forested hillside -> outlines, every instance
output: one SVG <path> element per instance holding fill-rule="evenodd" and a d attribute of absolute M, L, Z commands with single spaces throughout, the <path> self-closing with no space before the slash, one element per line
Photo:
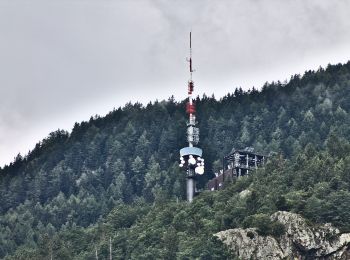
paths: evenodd
<path fill-rule="evenodd" d="M 262 232 L 278 235 L 278 225 L 267 222 L 267 215 L 277 210 L 290 210 L 300 213 L 315 223 L 329 221 L 347 231 L 350 227 L 350 149 L 347 141 L 350 137 L 350 92 L 350 63 L 347 63 L 292 76 L 288 83 L 266 83 L 260 91 L 254 89 L 247 92 L 238 89 L 219 100 L 212 97 L 197 98 L 198 119 L 201 132 L 200 146 L 203 150 L 206 161 L 206 172 L 199 181 L 199 187 L 203 187 L 220 165 L 220 159 L 234 147 L 241 148 L 252 146 L 259 152 L 276 154 L 263 169 L 217 193 L 204 192 L 190 205 L 182 201 L 184 194 L 184 175 L 178 168 L 178 150 L 185 145 L 185 101 L 179 103 L 171 98 L 167 101 L 156 102 L 143 106 L 139 104 L 129 104 L 113 111 L 103 118 L 97 116 L 92 118 L 88 122 L 76 123 L 71 133 L 59 130 L 52 133 L 42 141 L 26 156 L 17 156 L 14 162 L 0 170 L 0 257 L 15 253 L 14 259 L 40 259 L 52 254 L 55 259 L 95 259 L 95 249 L 101 257 L 108 255 L 108 239 L 112 238 L 115 258 L 147 259 L 151 258 L 184 259 L 199 257 L 205 259 L 222 259 L 229 255 L 223 246 L 211 237 L 212 233 L 228 228 L 243 226 L 258 226 Z M 239 192 L 249 187 L 251 194 L 241 199 Z"/>

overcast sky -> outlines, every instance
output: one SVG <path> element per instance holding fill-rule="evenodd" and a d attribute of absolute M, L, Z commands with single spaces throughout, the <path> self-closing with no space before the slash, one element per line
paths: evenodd
<path fill-rule="evenodd" d="M 139 101 L 144 102 L 166 99 L 173 94 L 178 101 L 186 97 L 188 43 L 189 31 L 193 31 L 193 56 L 195 72 L 196 95 L 204 93 L 220 97 L 240 86 L 245 89 L 262 86 L 264 82 L 289 79 L 290 75 L 332 63 L 345 62 L 350 58 L 350 1 L 264 0 L 214 0 L 210 1 L 202 0 L 189 1 L 125 0 L 0 0 L 0 166 L 10 163 L 18 152 L 25 154 L 39 141 L 57 128 L 70 130 L 76 121 L 88 120 L 91 115 L 103 115 L 129 101 Z"/>

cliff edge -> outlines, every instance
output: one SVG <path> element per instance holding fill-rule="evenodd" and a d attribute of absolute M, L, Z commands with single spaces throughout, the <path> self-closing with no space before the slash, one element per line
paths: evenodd
<path fill-rule="evenodd" d="M 245 229 L 239 228 L 222 231 L 214 234 L 225 244 L 241 259 L 269 259 L 273 260 L 284 259 L 319 259 L 321 260 L 350 259 L 350 233 L 340 233 L 339 229 L 335 228 L 331 224 L 327 224 L 316 226 L 312 226 L 303 218 L 298 214 L 282 211 L 278 211 L 270 216 L 271 220 L 280 222 L 284 226 L 285 230 L 281 236 L 277 237 L 259 235 L 255 228 L 249 228 Z"/>

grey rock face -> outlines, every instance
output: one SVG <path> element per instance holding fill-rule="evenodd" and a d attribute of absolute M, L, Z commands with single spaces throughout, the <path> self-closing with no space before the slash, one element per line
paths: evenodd
<path fill-rule="evenodd" d="M 340 234 L 339 230 L 330 224 L 315 227 L 311 226 L 299 215 L 294 213 L 279 211 L 270 216 L 271 220 L 281 222 L 285 228 L 285 233 L 277 239 L 271 236 L 262 236 L 258 234 L 254 228 L 243 229 L 239 228 L 219 232 L 215 234 L 220 240 L 231 248 L 240 259 L 269 259 L 273 260 L 284 259 L 319 259 L 321 260 L 350 259 L 350 233 Z"/>

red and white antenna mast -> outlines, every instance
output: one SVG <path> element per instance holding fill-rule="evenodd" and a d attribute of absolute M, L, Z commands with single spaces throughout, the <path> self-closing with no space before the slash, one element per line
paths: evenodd
<path fill-rule="evenodd" d="M 182 148 L 180 151 L 180 167 L 186 169 L 187 176 L 187 199 L 190 203 L 192 201 L 195 194 L 195 179 L 197 174 L 201 175 L 204 174 L 204 159 L 201 158 L 202 154 L 202 149 L 193 146 L 198 144 L 199 140 L 199 130 L 196 126 L 197 123 L 195 114 L 196 110 L 195 104 L 193 99 L 194 83 L 192 79 L 192 74 L 194 71 L 192 65 L 192 46 L 191 31 L 190 33 L 190 57 L 186 60 L 189 62 L 190 74 L 190 79 L 188 82 L 188 101 L 186 105 L 186 112 L 189 117 L 187 124 L 187 135 L 188 147 Z"/>
<path fill-rule="evenodd" d="M 199 129 L 195 127 L 196 125 L 196 116 L 195 118 L 196 109 L 194 101 L 192 96 L 194 89 L 194 83 L 192 79 L 192 75 L 194 71 L 192 65 L 192 46 L 191 31 L 190 33 L 190 58 L 188 59 L 190 71 L 190 79 L 188 82 L 188 102 L 186 107 L 186 111 L 189 116 L 188 127 L 187 131 L 188 137 L 189 147 L 193 147 L 194 144 L 198 144 L 199 140 Z"/>

